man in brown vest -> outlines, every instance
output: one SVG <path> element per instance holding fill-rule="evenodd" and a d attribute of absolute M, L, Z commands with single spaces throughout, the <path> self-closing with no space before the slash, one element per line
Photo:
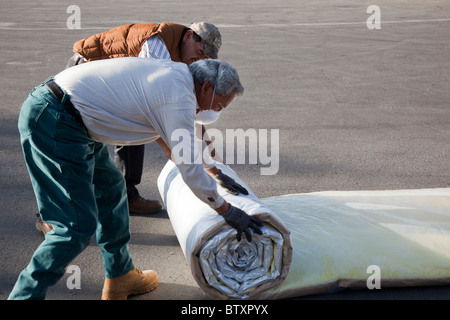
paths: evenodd
<path fill-rule="evenodd" d="M 217 27 L 210 23 L 200 22 L 192 24 L 189 28 L 183 25 L 166 22 L 159 24 L 155 23 L 135 24 L 130 24 L 117 27 L 102 33 L 96 34 L 78 41 L 73 46 L 74 54 L 66 65 L 69 67 L 90 61 L 123 57 L 137 57 L 157 59 L 170 59 L 176 62 L 182 62 L 188 65 L 198 60 L 209 58 L 217 59 L 221 43 L 221 35 Z M 161 204 L 156 200 L 148 200 L 141 197 L 136 187 L 141 181 L 145 149 L 143 144 L 139 146 L 116 146 L 114 152 L 114 160 L 117 167 L 123 172 L 126 182 L 130 214 L 150 214 L 160 212 Z M 39 219 L 36 225 L 37 229 L 45 234 L 52 230 L 52 226 Z M 165 151 L 169 152 L 160 138 L 156 141 Z"/>

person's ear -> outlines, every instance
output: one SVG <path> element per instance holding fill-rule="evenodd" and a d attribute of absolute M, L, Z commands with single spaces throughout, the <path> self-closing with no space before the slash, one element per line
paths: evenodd
<path fill-rule="evenodd" d="M 201 92 L 204 97 L 208 92 L 209 90 L 213 90 L 213 86 L 212 82 L 208 81 L 207 81 L 202 85 L 202 89 Z"/>
<path fill-rule="evenodd" d="M 192 32 L 194 31 L 190 29 L 187 31 L 186 32 L 183 38 L 183 42 L 185 42 L 191 37 L 192 37 L 194 32 Z"/>

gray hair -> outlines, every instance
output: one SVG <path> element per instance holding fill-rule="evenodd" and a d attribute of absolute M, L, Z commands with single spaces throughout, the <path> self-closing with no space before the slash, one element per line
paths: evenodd
<path fill-rule="evenodd" d="M 239 79 L 239 75 L 233 66 L 223 61 L 212 59 L 204 59 L 191 64 L 189 69 L 194 79 L 197 83 L 202 85 L 208 81 L 214 85 L 217 93 L 223 96 L 227 96 L 236 89 L 236 94 L 239 95 L 243 93 L 244 89 Z"/>

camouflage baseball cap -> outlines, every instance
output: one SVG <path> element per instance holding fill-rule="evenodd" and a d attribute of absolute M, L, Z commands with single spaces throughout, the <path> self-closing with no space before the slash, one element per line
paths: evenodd
<path fill-rule="evenodd" d="M 212 24 L 205 22 L 199 22 L 191 24 L 190 29 L 201 37 L 204 43 L 205 54 L 210 58 L 214 59 L 218 59 L 218 52 L 221 46 L 222 41 L 220 32 L 216 26 Z"/>

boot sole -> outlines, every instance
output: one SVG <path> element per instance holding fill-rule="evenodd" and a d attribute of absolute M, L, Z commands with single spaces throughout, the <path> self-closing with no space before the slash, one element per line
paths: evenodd
<path fill-rule="evenodd" d="M 156 280 L 156 281 L 146 286 L 147 287 L 140 288 L 130 292 L 110 292 L 103 290 L 102 298 L 100 299 L 105 300 L 127 300 L 128 296 L 142 294 L 147 293 L 154 290 L 159 284 L 159 279 Z"/>

